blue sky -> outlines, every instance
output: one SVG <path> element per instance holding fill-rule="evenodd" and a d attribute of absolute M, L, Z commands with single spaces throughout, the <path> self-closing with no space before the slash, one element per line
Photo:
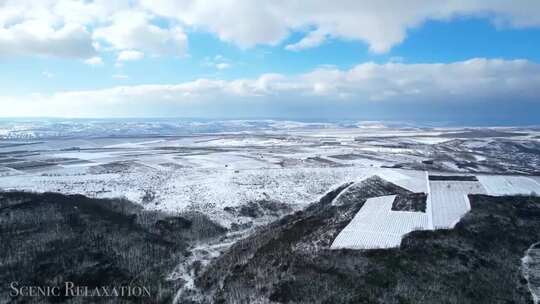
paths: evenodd
<path fill-rule="evenodd" d="M 467 116 L 468 121 L 482 120 L 482 106 L 509 105 L 514 116 L 537 109 L 540 66 L 540 7 L 537 1 L 472 1 L 466 4 L 450 0 L 435 5 L 428 1 L 406 2 L 386 1 L 379 6 L 344 0 L 331 7 L 325 1 L 303 1 L 305 6 L 285 5 L 273 7 L 277 1 L 254 6 L 252 1 L 219 0 L 214 2 L 196 1 L 119 1 L 115 6 L 103 1 L 46 0 L 42 1 L 6 1 L 0 11 L 0 104 L 5 110 L 0 116 L 35 116 L 112 117 L 149 116 L 247 118 L 251 117 L 314 118 L 411 119 L 430 118 L 453 120 Z M 498 121 L 505 122 L 505 116 L 499 114 Z M 524 119 L 529 123 L 537 123 L 534 118 Z"/>

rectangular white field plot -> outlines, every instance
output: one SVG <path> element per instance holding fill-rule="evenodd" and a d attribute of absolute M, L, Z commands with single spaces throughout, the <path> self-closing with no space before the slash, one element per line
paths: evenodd
<path fill-rule="evenodd" d="M 458 221 L 470 210 L 470 203 L 468 197 L 469 194 L 485 194 L 485 190 L 479 182 L 473 181 L 430 181 L 430 192 L 428 198 L 428 203 L 431 203 L 431 209 L 434 229 L 438 229 L 453 228 Z"/>
<path fill-rule="evenodd" d="M 365 249 L 386 248 L 399 247 L 403 236 L 411 231 L 427 229 L 428 225 L 428 217 L 426 213 L 420 212 L 396 211 L 391 210 L 395 195 L 386 196 L 371 198 L 366 201 L 364 205 L 351 221 L 338 235 L 331 246 L 331 249 Z"/>
<path fill-rule="evenodd" d="M 540 195 L 540 183 L 533 178 L 528 177 L 524 176 L 504 176 L 486 175 L 476 176 L 484 186 L 487 191 L 487 194 L 492 195 L 498 196 L 507 195 L 529 195 L 535 193 L 536 195 Z"/>

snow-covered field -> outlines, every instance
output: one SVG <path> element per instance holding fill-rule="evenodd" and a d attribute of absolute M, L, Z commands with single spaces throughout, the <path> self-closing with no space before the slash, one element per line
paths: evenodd
<path fill-rule="evenodd" d="M 433 228 L 438 229 L 453 228 L 458 221 L 470 210 L 470 205 L 468 197 L 469 194 L 485 194 L 485 191 L 483 187 L 479 182 L 465 181 L 430 181 L 429 184 L 430 190 L 428 196 L 428 203 L 431 207 Z"/>
<path fill-rule="evenodd" d="M 271 199 L 301 207 L 316 200 L 330 189 L 347 182 L 360 180 L 375 174 L 397 184 L 421 192 L 425 189 L 422 172 L 406 171 L 397 169 L 350 167 L 326 168 L 287 168 L 247 169 L 237 170 L 233 168 L 212 167 L 182 168 L 174 170 L 158 170 L 151 167 L 138 167 L 129 172 L 102 173 L 90 174 L 88 167 L 64 168 L 51 171 L 47 175 L 29 173 L 4 177 L 0 177 L 0 188 L 11 190 L 24 190 L 42 192 L 50 191 L 71 194 L 84 194 L 94 197 L 125 197 L 136 202 L 144 203 L 145 208 L 177 212 L 192 210 L 205 212 L 226 225 L 233 221 L 228 214 L 224 213 L 222 208 L 241 205 L 251 201 Z M 155 195 L 151 202 L 143 202 L 143 198 L 148 191 Z"/>
<path fill-rule="evenodd" d="M 333 249 L 367 249 L 399 247 L 403 236 L 411 231 L 418 230 L 452 229 L 471 208 L 468 195 L 473 194 L 506 195 L 540 193 L 536 192 L 538 185 L 534 178 L 511 176 L 478 176 L 479 181 L 439 180 L 430 180 L 427 171 L 424 176 L 424 182 L 426 186 L 426 191 L 419 191 L 421 187 L 414 189 L 401 185 L 414 192 L 422 192 L 427 193 L 426 212 L 395 211 L 391 210 L 395 196 L 386 196 L 371 198 L 367 200 L 360 210 L 346 227 L 336 237 L 331 247 Z M 336 200 L 345 195 L 354 185 L 343 191 Z M 418 176 L 415 180 L 418 184 Z"/>
<path fill-rule="evenodd" d="M 428 215 L 423 212 L 393 211 L 391 210 L 395 195 L 378 197 L 368 199 L 360 210 L 351 221 L 338 235 L 332 244 L 330 249 L 339 249 L 343 248 L 358 249 L 386 248 L 399 247 L 403 236 L 404 235 L 414 230 L 419 230 L 428 229 Z"/>
<path fill-rule="evenodd" d="M 540 194 L 540 183 L 533 178 L 522 176 L 505 176 L 483 175 L 479 175 L 478 178 L 483 185 L 487 191 L 487 194 L 496 196 L 503 195 L 523 195 Z"/>

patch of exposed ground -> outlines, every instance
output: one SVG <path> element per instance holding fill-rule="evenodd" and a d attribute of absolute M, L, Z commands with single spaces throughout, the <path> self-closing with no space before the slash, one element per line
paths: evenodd
<path fill-rule="evenodd" d="M 391 210 L 396 211 L 424 212 L 426 211 L 426 207 L 427 195 L 424 193 L 413 193 L 409 194 L 397 195 L 392 205 Z"/>

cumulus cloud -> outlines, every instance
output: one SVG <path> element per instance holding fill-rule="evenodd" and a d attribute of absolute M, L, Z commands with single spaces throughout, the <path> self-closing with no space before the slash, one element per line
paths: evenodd
<path fill-rule="evenodd" d="M 108 7 L 100 4 L 101 0 L 93 2 L 61 0 L 56 1 L 50 0 L 37 1 L 25 0 L 5 0 L 0 2 L 0 56 L 45 56 L 75 58 L 87 58 L 97 54 L 92 42 L 91 27 L 87 26 L 98 19 L 98 16 L 106 16 L 110 12 L 104 8 Z"/>
<path fill-rule="evenodd" d="M 43 22 L 38 20 L 31 20 L 4 28 L 0 28 L 0 56 L 25 55 L 34 55 L 55 57 L 84 58 L 94 55 L 96 53 L 93 47 L 90 33 L 82 26 L 75 24 L 67 24 L 57 28 L 54 28 Z"/>
<path fill-rule="evenodd" d="M 34 1 L 28 0 L 5 0 L 0 2 L 0 56 L 25 56 L 30 55 L 64 57 L 71 58 L 87 58 L 95 56 L 100 52 L 111 50 L 136 50 L 149 53 L 154 56 L 164 55 L 181 56 L 185 53 L 187 38 L 179 24 L 161 27 L 153 23 L 155 16 L 149 12 L 141 10 L 137 1 L 120 0 L 116 1 L 95 0 L 91 1 L 53 0 Z"/>
<path fill-rule="evenodd" d="M 140 4 L 148 10 L 160 16 L 168 17 L 194 28 L 216 33 L 222 41 L 232 42 L 244 48 L 248 48 L 260 43 L 274 45 L 280 42 L 288 32 L 286 20 L 281 20 L 280 7 L 283 1 L 231 1 L 227 0 L 205 1 L 171 1 L 163 0 L 153 1 L 142 0 Z"/>
<path fill-rule="evenodd" d="M 138 11 L 123 11 L 116 14 L 112 17 L 112 23 L 108 26 L 96 28 L 92 36 L 96 39 L 105 41 L 115 49 L 120 50 L 135 50 L 147 52 L 153 55 L 165 55 L 180 56 L 184 55 L 187 45 L 187 38 L 181 27 L 177 26 L 166 28 L 158 27 L 150 22 L 151 16 L 146 13 Z"/>
<path fill-rule="evenodd" d="M 76 58 L 88 58 L 111 48 L 116 51 L 135 50 L 154 56 L 166 55 L 181 56 L 185 54 L 188 40 L 184 29 L 214 33 L 220 40 L 232 43 L 242 48 L 248 48 L 260 44 L 276 46 L 280 44 L 293 32 L 306 33 L 303 38 L 284 47 L 289 50 L 295 51 L 318 46 L 329 38 L 365 41 L 373 53 L 385 52 L 405 39 L 409 29 L 419 26 L 428 20 L 450 20 L 457 17 L 468 16 L 487 18 L 497 27 L 540 27 L 540 1 L 532 0 L 505 1 L 501 0 L 444 0 L 438 1 L 422 0 L 402 1 L 398 0 L 372 1 L 342 0 L 338 3 L 325 0 L 303 0 L 299 1 L 277 0 L 252 1 L 240 0 L 128 0 L 108 1 L 104 0 L 84 1 L 62 0 L 2 0 L 0 4 L 0 56 L 34 55 Z M 106 47 L 96 50 L 96 42 L 102 42 Z"/>
<path fill-rule="evenodd" d="M 214 111 L 226 116 L 234 116 L 234 108 L 249 115 L 256 115 L 258 109 L 264 107 L 266 113 L 281 113 L 285 109 L 305 109 L 325 118 L 325 108 L 319 107 L 321 103 L 328 105 L 337 113 L 352 115 L 357 106 L 368 105 L 374 108 L 384 108 L 387 104 L 404 105 L 408 108 L 428 104 L 454 105 L 458 108 L 480 102 L 502 102 L 516 106 L 529 102 L 537 102 L 537 89 L 540 85 L 540 65 L 526 60 L 503 60 L 478 58 L 460 62 L 432 64 L 378 63 L 364 63 L 347 70 L 341 70 L 330 67 L 320 68 L 304 74 L 292 76 L 277 74 L 264 74 L 257 78 L 228 80 L 202 79 L 177 84 L 124 86 L 100 90 L 61 92 L 50 95 L 33 96 L 26 98 L 0 97 L 0 105 L 12 104 L 16 100 L 17 107 L 2 107 L 8 110 L 7 115 L 96 116 L 167 116 L 206 115 Z"/>
<path fill-rule="evenodd" d="M 380 101 L 388 100 L 411 101 L 431 101 L 435 102 L 454 101 L 473 101 L 480 98 L 485 99 L 499 99 L 502 95 L 514 99 L 515 95 L 535 97 L 536 93 L 534 87 L 540 83 L 540 76 L 534 74 L 540 70 L 540 65 L 524 60 L 505 60 L 477 58 L 465 61 L 446 64 L 414 64 L 392 63 L 381 64 L 371 63 L 360 64 L 349 70 L 343 71 L 332 69 L 320 69 L 300 76 L 301 83 L 308 84 L 312 89 L 312 93 L 318 95 L 332 96 L 340 94 L 354 98 L 362 97 L 363 100 Z"/>
<path fill-rule="evenodd" d="M 242 47 L 250 47 L 259 44 L 275 45 L 283 41 L 291 31 L 302 31 L 315 28 L 297 43 L 289 45 L 287 49 L 296 50 L 318 46 L 329 36 L 340 38 L 365 41 L 373 52 L 386 52 L 393 46 L 404 40 L 408 29 L 418 26 L 427 20 L 446 20 L 459 16 L 478 16 L 488 18 L 498 26 L 521 27 L 540 26 L 540 2 L 533 0 L 510 1 L 488 0 L 472 0 L 468 1 L 454 0 L 433 1 L 425 0 L 403 1 L 398 0 L 372 1 L 342 0 L 338 3 L 326 0 L 292 1 L 283 0 L 271 1 L 219 0 L 212 1 L 141 0 L 142 5 L 148 10 L 158 15 L 172 18 L 190 26 L 215 33 L 222 40 L 234 43 Z"/>

